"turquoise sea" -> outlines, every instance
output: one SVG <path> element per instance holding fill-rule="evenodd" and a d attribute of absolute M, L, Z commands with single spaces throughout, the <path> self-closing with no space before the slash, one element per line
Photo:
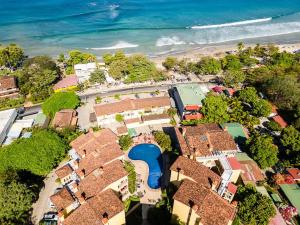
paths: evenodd
<path fill-rule="evenodd" d="M 127 53 L 138 52 L 143 52 L 150 55 L 163 54 L 170 51 L 177 51 L 213 44 L 243 40 L 254 43 L 259 42 L 295 42 L 300 41 L 300 0 L 185 0 L 1 0 L 0 7 L 0 43 L 17 43 L 23 46 L 29 54 L 45 54 L 56 55 L 71 49 L 77 49 L 91 51 L 98 55 L 117 49 L 124 49 Z"/>

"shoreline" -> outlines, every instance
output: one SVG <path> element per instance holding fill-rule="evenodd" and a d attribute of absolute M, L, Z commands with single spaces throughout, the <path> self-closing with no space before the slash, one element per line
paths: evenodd
<path fill-rule="evenodd" d="M 180 60 L 183 59 L 187 59 L 193 61 L 200 59 L 200 58 L 205 56 L 218 57 L 216 58 L 223 57 L 226 53 L 228 51 L 233 51 L 237 50 L 237 44 L 230 43 L 226 44 L 225 43 L 223 44 L 219 44 L 205 45 L 201 47 L 197 47 L 193 49 L 182 50 L 177 52 L 169 52 L 161 55 L 155 56 L 151 56 L 149 57 L 151 61 L 152 61 L 158 66 L 162 67 L 162 62 L 168 57 L 174 57 Z M 300 50 L 300 42 L 296 43 L 286 44 L 278 44 L 274 43 L 275 46 L 279 47 L 279 50 L 282 51 L 293 52 L 297 50 Z M 245 48 L 250 47 L 254 48 L 256 44 L 248 44 L 244 43 Z M 265 46 L 268 44 L 264 43 L 259 45 L 263 46 Z"/>

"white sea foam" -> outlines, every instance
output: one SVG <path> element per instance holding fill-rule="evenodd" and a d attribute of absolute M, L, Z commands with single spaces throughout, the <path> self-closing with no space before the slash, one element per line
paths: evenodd
<path fill-rule="evenodd" d="M 176 36 L 171 36 L 173 37 L 163 37 L 159 38 L 156 42 L 156 46 L 160 47 L 162 46 L 179 45 L 183 45 L 187 43 L 185 41 L 181 40 Z"/>
<path fill-rule="evenodd" d="M 119 41 L 118 43 L 112 46 L 97 48 L 91 48 L 89 49 L 96 50 L 111 50 L 120 49 L 131 48 L 135 48 L 139 46 L 140 45 L 130 43 L 123 41 Z"/>
<path fill-rule="evenodd" d="M 220 24 L 210 25 L 196 26 L 192 26 L 191 29 L 203 29 L 218 28 L 227 27 L 236 26 L 252 24 L 256 23 L 260 23 L 270 21 L 273 19 L 270 17 L 268 18 L 256 19 L 252 20 L 248 20 L 235 22 L 229 23 Z"/>

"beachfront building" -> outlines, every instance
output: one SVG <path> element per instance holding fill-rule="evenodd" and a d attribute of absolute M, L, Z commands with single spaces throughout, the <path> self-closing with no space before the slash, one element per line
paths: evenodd
<path fill-rule="evenodd" d="M 95 71 L 97 68 L 97 64 L 95 63 L 89 63 L 85 64 L 78 64 L 74 65 L 75 75 L 77 76 L 79 83 L 82 83 L 88 80 L 89 80 L 91 73 Z"/>
<path fill-rule="evenodd" d="M 55 93 L 56 92 L 66 91 L 75 90 L 77 87 L 78 83 L 78 79 L 76 75 L 69 75 L 64 78 L 56 83 L 53 88 Z"/>
<path fill-rule="evenodd" d="M 60 130 L 66 128 L 75 129 L 77 124 L 78 119 L 76 111 L 72 109 L 63 109 L 56 113 L 52 122 L 52 126 L 55 128 Z"/>
<path fill-rule="evenodd" d="M 98 125 L 102 127 L 110 126 L 111 124 L 116 123 L 116 115 L 119 114 L 124 118 L 125 122 L 132 119 L 138 124 L 142 122 L 141 119 L 142 116 L 154 115 L 158 115 L 163 114 L 170 108 L 170 97 L 152 97 L 154 98 L 134 99 L 127 99 L 112 103 L 106 104 L 99 104 L 94 107 L 95 113 L 97 120 Z"/>
<path fill-rule="evenodd" d="M 179 220 L 185 224 L 190 225 L 198 224 L 205 225 L 230 225 L 234 219 L 236 212 L 236 207 L 224 199 L 211 189 L 204 186 L 188 179 L 185 179 L 180 186 L 173 198 L 174 200 L 173 206 L 172 215 L 174 219 Z"/>
<path fill-rule="evenodd" d="M 10 109 L 8 110 L 0 111 L 0 143 L 1 145 L 4 141 L 8 133 L 10 128 L 14 122 L 18 114 L 16 109 Z"/>
<path fill-rule="evenodd" d="M 0 98 L 15 98 L 19 96 L 19 90 L 17 86 L 16 79 L 15 77 L 11 76 L 2 76 L 0 79 Z"/>
<path fill-rule="evenodd" d="M 176 85 L 172 90 L 174 100 L 179 113 L 182 119 L 188 119 L 186 120 L 195 119 L 201 119 L 202 115 L 199 111 L 202 106 L 202 102 L 205 98 L 206 94 L 210 91 L 209 90 L 206 86 L 204 86 L 197 84 L 179 84 L 181 85 Z"/>

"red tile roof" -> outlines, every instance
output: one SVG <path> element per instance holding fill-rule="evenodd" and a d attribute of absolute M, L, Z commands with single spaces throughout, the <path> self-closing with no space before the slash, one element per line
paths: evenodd
<path fill-rule="evenodd" d="M 152 97 L 154 98 L 134 99 L 126 99 L 118 102 L 106 104 L 97 105 L 94 107 L 95 111 L 97 117 L 105 115 L 109 115 L 123 112 L 128 111 L 138 110 L 145 109 L 150 109 L 156 107 L 165 107 L 170 106 L 170 101 L 169 97 Z"/>
<path fill-rule="evenodd" d="M 289 174 L 294 178 L 292 179 L 299 180 L 300 180 L 300 170 L 297 168 L 291 168 L 287 170 Z"/>
<path fill-rule="evenodd" d="M 63 188 L 55 194 L 51 196 L 50 197 L 51 202 L 54 204 L 58 211 L 61 211 L 65 209 L 69 206 L 75 202 L 75 200 L 72 196 L 70 192 L 68 191 L 66 187 Z"/>
<path fill-rule="evenodd" d="M 198 120 L 203 118 L 203 114 L 199 113 L 195 113 L 197 114 L 185 114 L 184 117 L 185 120 Z"/>
<path fill-rule="evenodd" d="M 75 151 L 82 157 L 84 154 L 88 155 L 93 152 L 98 150 L 99 149 L 106 148 L 104 147 L 113 143 L 117 143 L 118 139 L 116 135 L 109 129 L 103 129 L 97 132 L 89 131 L 89 133 L 80 135 L 80 136 L 71 142 L 70 144 Z"/>
<path fill-rule="evenodd" d="M 64 166 L 60 168 L 55 171 L 56 175 L 61 179 L 71 174 L 73 171 L 72 167 L 68 164 L 64 165 Z"/>
<path fill-rule="evenodd" d="M 11 76 L 4 76 L 0 77 L 0 92 L 5 91 L 10 89 L 14 89 L 17 88 L 16 80 L 15 77 Z"/>
<path fill-rule="evenodd" d="M 227 189 L 230 193 L 235 194 L 237 190 L 237 186 L 233 184 L 230 182 L 228 185 Z"/>
<path fill-rule="evenodd" d="M 287 127 L 288 125 L 286 121 L 279 115 L 277 115 L 271 118 L 283 128 Z"/>
<path fill-rule="evenodd" d="M 128 134 L 128 130 L 126 126 L 124 125 L 125 126 L 118 127 L 117 130 L 117 135 L 120 135 L 118 136 L 123 135 L 124 135 Z"/>
<path fill-rule="evenodd" d="M 233 170 L 241 170 L 241 165 L 236 158 L 237 157 L 229 157 L 231 158 L 227 158 L 230 165 Z"/>
<path fill-rule="evenodd" d="M 78 119 L 76 116 L 77 112 L 75 110 L 71 109 L 65 109 L 56 113 L 52 123 L 53 127 L 58 128 L 63 128 L 74 127 L 77 125 L 77 121 Z"/>
<path fill-rule="evenodd" d="M 229 221 L 233 221 L 236 212 L 236 208 L 231 204 L 230 204 L 220 196 L 216 193 L 210 189 L 206 188 L 205 187 L 194 182 L 189 180 L 184 180 L 183 182 L 174 196 L 174 199 L 186 205 L 187 206 L 191 206 L 191 202 L 194 205 L 192 206 L 196 213 L 200 218 L 200 223 L 204 225 L 221 225 L 228 224 Z"/>
<path fill-rule="evenodd" d="M 199 105 L 187 105 L 186 107 L 185 105 L 185 110 L 190 111 L 197 111 L 201 108 L 200 107 Z"/>
<path fill-rule="evenodd" d="M 170 119 L 169 115 L 165 113 L 161 114 L 157 114 L 147 115 L 142 116 L 142 120 L 145 121 L 159 120 L 164 119 Z"/>
<path fill-rule="evenodd" d="M 79 184 L 78 188 L 81 192 L 85 194 L 87 198 L 91 197 L 102 191 L 108 186 L 113 183 L 128 175 L 121 161 L 117 160 L 114 161 L 100 168 L 95 169 L 95 170 L 83 179 L 81 181 Z"/>
<path fill-rule="evenodd" d="M 83 204 L 66 218 L 63 223 L 65 225 L 103 225 L 104 220 L 102 219 L 108 220 L 112 218 L 124 210 L 123 204 L 112 190 L 108 189 L 106 191 L 99 193 L 94 197 L 90 199 L 84 204 Z"/>
<path fill-rule="evenodd" d="M 169 169 L 172 171 L 177 172 L 191 178 L 192 179 L 199 184 L 200 184 L 208 188 L 211 188 L 213 183 L 216 187 L 218 187 L 221 181 L 221 177 L 215 173 L 207 167 L 198 162 L 188 158 L 181 156 L 179 156 Z"/>
<path fill-rule="evenodd" d="M 258 181 L 263 181 L 265 177 L 264 175 L 256 163 L 252 160 L 246 160 L 244 161 L 240 161 L 242 171 L 241 175 L 242 181 L 243 179 L 244 184 L 250 183 L 254 184 Z"/>
<path fill-rule="evenodd" d="M 69 87 L 78 85 L 78 79 L 76 75 L 69 75 L 67 76 L 55 84 L 53 88 L 55 90 Z"/>

